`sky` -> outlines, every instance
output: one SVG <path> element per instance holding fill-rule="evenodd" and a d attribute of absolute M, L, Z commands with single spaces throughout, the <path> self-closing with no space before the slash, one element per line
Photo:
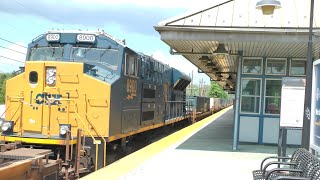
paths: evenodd
<path fill-rule="evenodd" d="M 164 20 L 201 9 L 207 8 L 209 3 L 213 5 L 215 0 L 201 0 L 197 1 L 193 0 L 126 0 L 32 0 L 0 0 L 0 72 L 11 72 L 17 70 L 19 66 L 24 66 L 26 48 L 29 42 L 33 39 L 49 30 L 55 29 L 74 30 L 95 30 L 102 29 L 109 34 L 119 39 L 125 39 L 127 46 L 139 52 L 149 55 L 165 63 L 182 71 L 188 75 L 194 74 L 194 83 L 198 83 L 201 78 L 209 84 L 209 79 L 206 75 L 197 73 L 197 68 L 181 56 L 169 54 L 169 46 L 160 40 L 160 36 L 153 26 Z M 6 42 L 9 41 L 14 43 Z"/>

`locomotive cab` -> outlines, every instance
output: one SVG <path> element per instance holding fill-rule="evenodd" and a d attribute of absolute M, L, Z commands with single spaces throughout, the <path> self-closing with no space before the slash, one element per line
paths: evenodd
<path fill-rule="evenodd" d="M 110 100 L 111 85 L 118 80 L 121 69 L 121 55 L 124 47 L 115 41 L 110 41 L 110 38 L 97 33 L 49 32 L 48 33 L 34 40 L 29 44 L 24 73 L 21 74 L 7 81 L 6 116 L 6 122 L 14 121 L 11 133 L 7 131 L 3 131 L 3 135 L 7 136 L 7 141 L 11 136 L 20 138 L 27 137 L 40 138 L 42 143 L 46 144 L 45 138 L 56 139 L 63 139 L 66 131 L 71 131 L 71 135 L 75 137 L 77 132 L 72 128 L 88 129 L 86 134 L 96 136 L 100 135 L 105 137 L 109 136 Z M 96 126 L 96 129 L 90 126 Z"/>

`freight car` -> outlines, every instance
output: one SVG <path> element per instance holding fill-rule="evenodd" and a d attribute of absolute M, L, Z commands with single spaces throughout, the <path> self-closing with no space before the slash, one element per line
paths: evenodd
<path fill-rule="evenodd" d="M 50 148 L 54 153 L 54 157 L 69 157 L 66 144 L 70 144 L 72 149 L 79 138 L 76 131 L 81 128 L 85 137 L 81 142 L 80 168 L 83 172 L 90 171 L 92 167 L 100 168 L 106 165 L 106 144 L 110 142 L 125 143 L 127 137 L 156 128 L 187 119 L 185 99 L 185 90 L 191 79 L 183 73 L 160 62 L 149 56 L 136 52 L 125 45 L 124 41 L 119 40 L 103 32 L 65 31 L 50 31 L 35 38 L 28 46 L 25 66 L 20 74 L 6 81 L 6 100 L 5 119 L 2 124 L 2 135 L 0 139 L 6 142 L 20 141 L 25 145 L 40 148 Z"/>
<path fill-rule="evenodd" d="M 200 120 L 211 115 L 211 114 L 221 110 L 232 105 L 233 99 L 231 98 L 226 99 L 218 98 L 213 98 L 197 96 L 187 96 L 186 99 L 186 109 L 189 114 L 192 114 L 192 122 L 195 122 Z"/>
<path fill-rule="evenodd" d="M 189 111 L 199 113 L 204 113 L 210 111 L 210 99 L 209 97 L 193 96 L 187 96 L 186 101 L 187 106 Z"/>
<path fill-rule="evenodd" d="M 233 105 L 233 97 L 230 97 L 226 99 L 220 98 L 210 98 L 210 109 L 212 112 L 216 112 L 220 110 L 230 106 Z"/>
<path fill-rule="evenodd" d="M 196 112 L 196 114 L 199 114 L 209 112 L 209 111 L 216 112 L 227 107 L 231 106 L 233 103 L 233 98 L 229 98 L 225 99 L 221 98 L 213 98 L 198 96 L 188 96 L 186 97 L 187 111 L 190 112 Z"/>
<path fill-rule="evenodd" d="M 210 98 L 210 107 L 211 111 L 215 112 L 219 111 L 222 107 L 221 106 L 221 101 L 223 101 L 219 98 Z"/>

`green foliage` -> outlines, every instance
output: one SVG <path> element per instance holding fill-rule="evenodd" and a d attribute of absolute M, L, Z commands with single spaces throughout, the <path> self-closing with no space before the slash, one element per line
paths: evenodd
<path fill-rule="evenodd" d="M 0 104 L 4 104 L 5 102 L 6 81 L 7 80 L 12 77 L 12 74 L 8 73 L 0 73 Z"/>
<path fill-rule="evenodd" d="M 209 93 L 208 93 L 210 97 L 219 98 L 227 99 L 228 97 L 227 91 L 226 93 L 219 84 L 215 82 L 211 82 L 211 86 L 209 90 Z"/>

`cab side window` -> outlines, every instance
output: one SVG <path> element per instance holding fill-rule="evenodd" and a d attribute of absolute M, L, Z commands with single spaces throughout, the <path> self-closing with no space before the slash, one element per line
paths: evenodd
<path fill-rule="evenodd" d="M 138 61 L 136 56 L 132 55 L 126 53 L 125 58 L 125 75 L 129 76 L 133 76 L 137 77 L 138 73 Z"/>

